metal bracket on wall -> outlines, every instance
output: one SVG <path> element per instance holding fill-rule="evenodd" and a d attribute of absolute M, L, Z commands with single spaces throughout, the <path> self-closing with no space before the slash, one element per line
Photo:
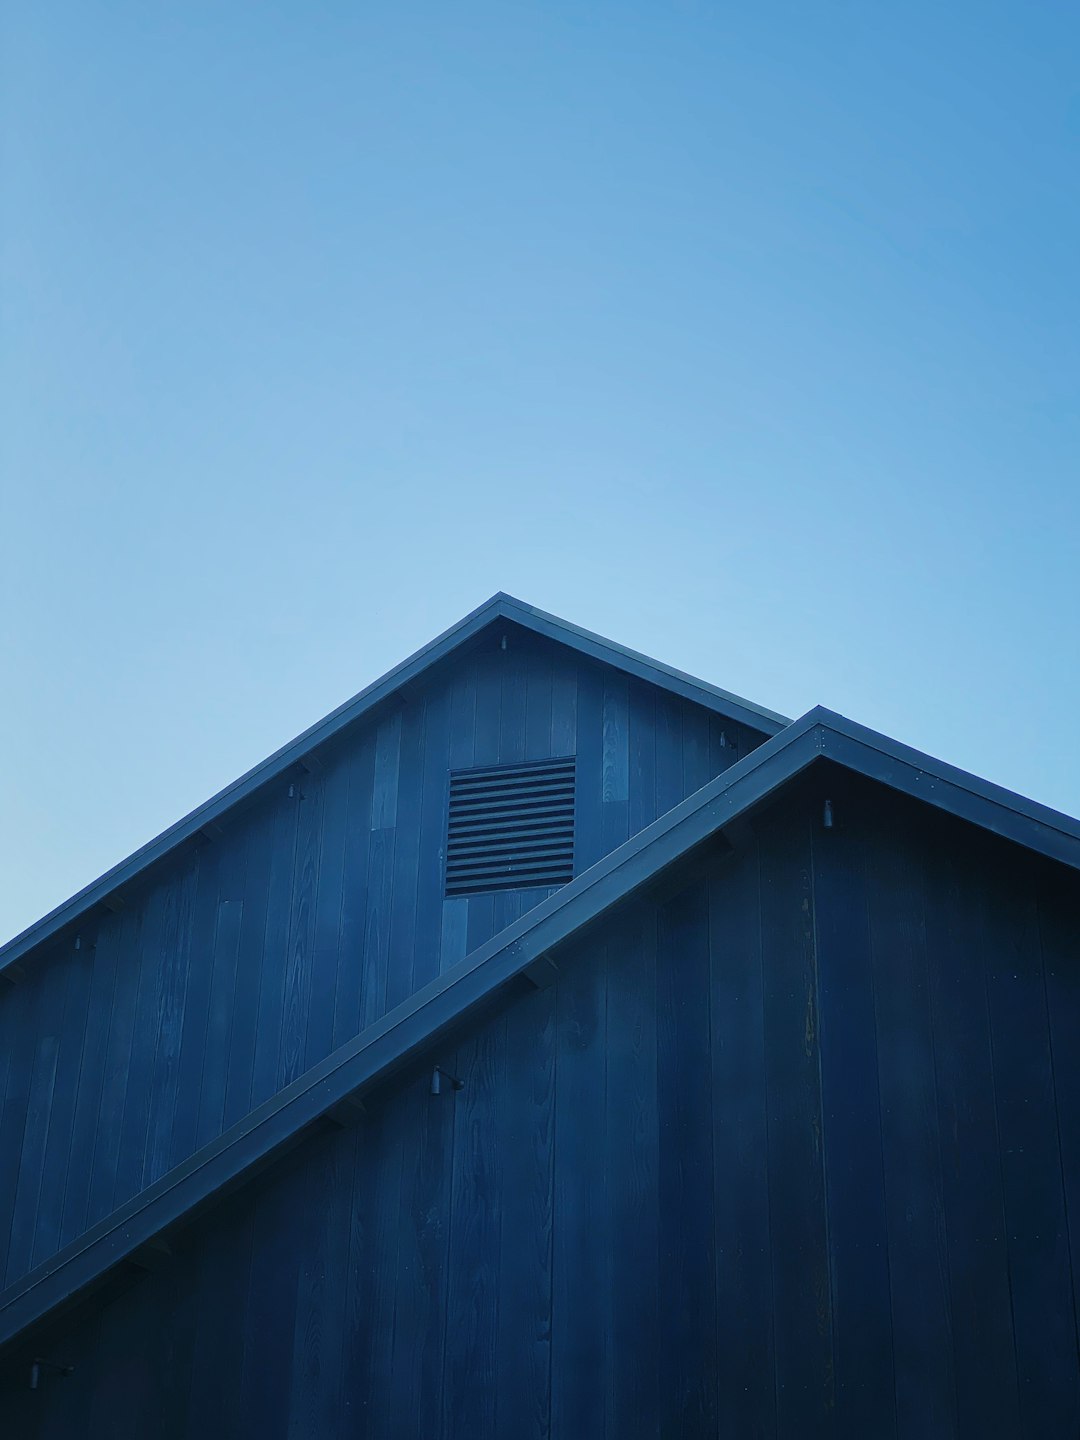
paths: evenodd
<path fill-rule="evenodd" d="M 30 1370 L 29 1389 L 34 1390 L 39 1389 L 43 1374 L 52 1374 L 62 1378 L 71 1375 L 74 1370 L 74 1366 L 51 1361 L 42 1357 L 38 1357 L 33 1360 Z"/>
<path fill-rule="evenodd" d="M 433 1070 L 429 1089 L 429 1093 L 435 1097 L 442 1093 L 444 1081 L 448 1082 L 452 1093 L 464 1089 L 464 1081 L 436 1064 Z"/>

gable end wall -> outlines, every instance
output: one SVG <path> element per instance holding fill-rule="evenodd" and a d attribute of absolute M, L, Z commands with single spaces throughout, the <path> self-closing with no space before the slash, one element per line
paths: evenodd
<path fill-rule="evenodd" d="M 25 981 L 0 994 L 0 1273 L 11 1284 L 552 892 L 533 889 L 444 901 L 442 871 L 449 769 L 577 754 L 576 869 L 579 873 L 705 783 L 765 738 L 691 703 L 507 623 L 498 625 L 465 654 L 445 661 L 320 753 L 317 768 L 278 779 L 220 829 L 155 866 L 116 914 L 99 910 L 79 934 L 25 962 Z"/>

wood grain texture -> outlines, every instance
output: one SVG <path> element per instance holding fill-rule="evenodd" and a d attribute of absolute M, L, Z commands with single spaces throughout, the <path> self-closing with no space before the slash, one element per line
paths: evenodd
<path fill-rule="evenodd" d="M 556 1148 L 554 1171 L 552 1325 L 552 1431 L 558 1435 L 605 1436 L 607 1402 L 605 1376 L 609 1369 L 608 1269 L 606 1252 L 598 1242 L 604 1231 L 609 1179 L 605 1163 L 606 1111 L 606 1020 L 608 965 L 605 938 L 578 947 L 559 975 L 557 999 L 555 1120 Z"/>
<path fill-rule="evenodd" d="M 399 1106 L 400 1122 L 414 1142 L 403 1147 L 401 1159 L 400 1200 L 396 1241 L 397 1266 L 394 1296 L 392 1352 L 386 1382 L 389 1411 L 398 1434 L 439 1435 L 443 1416 L 443 1374 L 446 1351 L 455 1135 L 458 1108 L 453 1093 L 430 1096 L 430 1069 L 426 1067 L 406 1082 Z"/>
<path fill-rule="evenodd" d="M 1022 1435 L 1031 1437 L 1080 1432 L 1080 1381 L 1075 1364 L 1078 1340 L 1071 1273 L 1071 1260 L 1054 1089 L 1049 1020 L 1038 917 L 1034 860 L 992 843 L 985 846 L 983 872 L 1001 878 L 984 889 L 984 952 L 988 993 L 995 1100 L 1005 1208 L 1010 1296 L 1013 1318 Z"/>
<path fill-rule="evenodd" d="M 299 1236 L 298 1281 L 293 1332 L 288 1434 L 296 1440 L 315 1440 L 332 1433 L 341 1413 L 342 1368 L 345 1340 L 344 1322 L 350 1219 L 354 1179 L 353 1148 L 346 1137 L 333 1133 L 314 1142 L 310 1158 L 303 1170 L 302 1225 Z"/>
<path fill-rule="evenodd" d="M 251 1104 L 256 1105 L 276 1092 L 283 1020 L 284 981 L 287 963 L 294 867 L 303 781 L 299 777 L 292 785 L 282 787 L 271 799 L 270 821 L 273 828 L 268 860 L 267 905 L 264 923 L 263 955 L 259 973 L 256 1037 L 251 1080 Z"/>
<path fill-rule="evenodd" d="M 717 1313 L 717 1417 L 719 1433 L 764 1437 L 776 1433 L 776 1400 L 765 1065 L 764 989 L 760 873 L 757 839 L 751 836 L 735 854 L 717 863 L 709 879 L 711 1078 L 713 1101 L 713 1180 Z"/>
<path fill-rule="evenodd" d="M 212 947 L 212 984 L 206 1030 L 204 1060 L 201 1077 L 198 1127 L 196 1133 L 196 1143 L 200 1148 L 222 1132 L 229 1047 L 235 1008 L 235 988 L 243 918 L 243 901 L 235 899 L 219 899 Z"/>
<path fill-rule="evenodd" d="M 136 963 L 141 937 L 141 915 L 134 911 L 123 914 L 119 922 L 119 946 L 116 967 L 116 979 L 108 1021 L 108 1037 L 91 1162 L 90 1184 L 86 1220 L 90 1225 L 112 1210 L 125 1091 L 131 1053 L 139 974 Z"/>
<path fill-rule="evenodd" d="M 259 822 L 244 837 L 245 859 L 239 939 L 236 953 L 234 995 L 224 1078 L 222 1128 L 228 1128 L 249 1111 L 252 1101 L 252 1086 L 270 882 L 270 852 L 274 830 L 270 816 L 259 816 Z M 174 1148 L 174 1163 L 179 1163 L 191 1150 Z M 192 974 L 209 970 L 209 965 L 195 965 Z M 209 857 L 209 850 L 220 850 L 221 846 L 211 846 L 204 854 L 204 864 Z"/>
<path fill-rule="evenodd" d="M 957 1433 L 946 1225 L 942 1184 L 937 1096 L 929 990 L 924 862 L 911 810 L 884 806 L 876 823 L 873 862 L 867 869 L 884 1178 L 887 1216 L 897 1431 L 902 1440 L 944 1439 Z"/>
<path fill-rule="evenodd" d="M 151 1101 L 148 1111 L 141 1188 L 151 1183 L 171 1168 L 172 1133 L 177 1105 L 182 1037 L 191 956 L 190 951 L 199 873 L 199 853 L 192 852 L 185 856 L 175 884 L 167 893 L 157 960 L 158 976 L 157 1009 L 153 1025 L 154 1052 L 149 1084 Z"/>
<path fill-rule="evenodd" d="M 367 735 L 351 750 L 345 776 L 348 792 L 346 829 L 342 843 L 343 857 L 342 900 L 338 941 L 338 964 L 335 987 L 332 1046 L 337 1047 L 359 1031 L 364 971 L 364 939 L 366 924 L 368 864 L 370 845 L 375 748 L 373 735 Z"/>
<path fill-rule="evenodd" d="M 253 1214 L 247 1209 L 239 1212 L 227 1210 L 200 1246 L 193 1270 L 195 1317 L 188 1394 L 183 1409 L 189 1434 L 241 1434 L 244 1352 L 247 1341 L 246 1302 L 251 1281 Z"/>
<path fill-rule="evenodd" d="M 7 1213 L 0 1212 L 0 1227 L 7 1239 L 7 1272 L 9 1281 L 29 1268 L 39 1210 L 42 1168 L 54 1098 L 66 999 L 71 977 L 71 968 L 69 964 L 54 964 L 42 977 L 37 996 L 35 1039 L 32 1060 L 28 1065 L 25 1098 L 21 1089 L 12 1088 L 13 1120 L 17 1126 L 21 1119 L 21 1139 L 19 1161 L 7 1183 Z"/>
<path fill-rule="evenodd" d="M 372 1438 L 392 1432 L 391 1391 L 386 1379 L 392 1374 L 395 1312 L 398 1288 L 398 1253 L 407 1096 L 397 1092 L 386 1104 L 375 1108 L 359 1134 L 358 1162 L 348 1256 L 343 1385 L 344 1407 L 361 1436 Z"/>
<path fill-rule="evenodd" d="M 95 1359 L 95 1386 L 90 1400 L 87 1431 L 89 1440 L 111 1440 L 121 1428 L 131 1435 L 154 1433 L 152 1415 L 161 1379 L 151 1363 L 154 1334 L 165 1318 L 153 1311 L 154 1287 L 149 1283 L 128 1289 L 121 1302 L 104 1307 L 100 1318 Z"/>
<path fill-rule="evenodd" d="M 444 932 L 443 919 L 443 889 L 449 792 L 450 738 L 452 691 L 449 677 L 442 676 L 426 695 L 424 705 L 423 767 L 419 819 L 419 841 L 414 942 L 409 962 L 408 993 L 413 993 L 439 975 Z"/>
<path fill-rule="evenodd" d="M 644 1437 L 657 1434 L 662 1414 L 657 1336 L 662 1335 L 660 1273 L 660 1114 L 657 1068 L 658 935 L 655 908 L 648 904 L 633 906 L 614 928 L 608 954 L 609 967 L 606 1014 L 606 1096 L 605 1168 L 609 1181 L 604 1239 L 610 1339 L 605 1401 L 607 1434 L 621 1437 Z"/>
<path fill-rule="evenodd" d="M 297 1015 L 297 1025 L 303 1028 L 303 1057 L 300 1063 L 301 1073 L 329 1053 L 334 1046 L 335 1003 L 339 968 L 341 962 L 340 939 L 343 929 L 344 882 L 350 789 L 349 753 L 338 751 L 324 773 L 318 864 L 313 883 L 314 895 L 311 934 L 311 955 L 302 1007 Z"/>
<path fill-rule="evenodd" d="M 124 1080 L 124 1099 L 117 1151 L 117 1164 L 110 1209 L 114 1209 L 143 1188 L 147 1139 L 153 1094 L 152 1087 L 157 1045 L 157 1031 L 168 978 L 162 968 L 161 959 L 175 912 L 176 888 L 183 882 L 180 873 L 172 873 L 151 891 L 141 917 L 140 941 L 144 960 L 138 968 L 135 1007 L 130 1046 Z"/>
<path fill-rule="evenodd" d="M 465 1087 L 459 1092 L 450 1091 L 446 1099 L 455 1106 L 450 1216 L 450 1259 L 443 1372 L 442 1430 L 445 1435 L 495 1434 L 495 1406 L 498 1372 L 499 1302 L 498 1267 L 501 1227 L 502 1154 L 497 1144 L 497 1096 L 506 1065 L 505 1022 L 497 1021 L 459 1044 L 453 1064 Z"/>
<path fill-rule="evenodd" d="M 59 1247 L 68 1178 L 90 997 L 95 965 L 95 951 L 88 945 L 72 951 L 69 962 L 63 1022 L 59 1038 L 53 1096 L 45 1143 L 40 1164 L 40 1185 L 31 1230 L 31 1266 L 54 1253 Z"/>
<path fill-rule="evenodd" d="M 527 996 L 507 1012 L 503 1074 L 497 1095 L 495 1143 L 500 1160 L 500 1218 L 498 1264 L 498 1337 L 497 1350 L 498 1380 L 494 1432 L 538 1440 L 550 1433 L 553 1182 L 555 1119 L 555 987 L 548 987 Z"/>
<path fill-rule="evenodd" d="M 57 1155 L 62 1157 L 66 1172 L 61 1229 L 53 1244 L 57 1249 L 71 1242 L 85 1227 L 93 1156 L 115 985 L 119 924 L 114 920 L 98 927 L 92 949 L 88 948 L 92 969 L 90 994 L 87 1003 L 85 1031 L 70 1142 L 66 1150 L 60 1144 L 52 1147 Z M 51 1237 L 42 1233 L 38 1259 L 43 1259 L 48 1252 Z"/>
<path fill-rule="evenodd" d="M 664 1319 L 657 1339 L 662 1433 L 704 1438 L 717 1432 L 717 1337 L 713 1189 L 711 1040 L 709 1007 L 710 977 L 708 891 L 699 879 L 659 909 L 657 988 L 657 1083 L 660 1120 L 658 1162 L 659 1234 L 659 1311 Z"/>
<path fill-rule="evenodd" d="M 323 773 L 307 775 L 300 783 L 296 842 L 285 972 L 282 993 L 282 1021 L 276 1085 L 279 1090 L 294 1080 L 305 1070 L 307 1026 L 310 1011 L 312 967 L 314 963 L 316 904 L 324 837 L 327 784 Z M 325 839 L 338 841 L 337 833 L 333 833 Z"/>
<path fill-rule="evenodd" d="M 850 785 L 832 785 L 829 792 L 835 822 L 830 830 L 815 816 L 810 825 L 820 1024 L 819 1042 L 832 1311 L 835 1434 L 853 1440 L 872 1432 L 884 1440 L 895 1435 L 893 1349 L 872 964 L 871 960 L 865 841 L 872 811 L 861 808 L 862 792 Z"/>
<path fill-rule="evenodd" d="M 200 851 L 191 925 L 190 953 L 194 963 L 189 963 L 177 1067 L 176 1093 L 172 1119 L 170 1166 L 194 1152 L 199 1132 L 199 1104 L 205 1060 L 214 966 L 206 961 L 212 953 L 217 922 L 222 867 L 231 861 L 235 865 L 236 851 L 223 852 L 222 846 L 206 843 Z"/>
<path fill-rule="evenodd" d="M 1080 1316 L 1080 1121 L 1080 1049 L 1075 1040 L 1080 1031 L 1080 877 L 1059 867 L 1039 867 L 1035 882 L 1040 947 L 1048 1012 L 1054 1099 L 1054 1113 L 1060 1157 L 1067 1226 L 1067 1247 L 1075 1316 Z"/>
<path fill-rule="evenodd" d="M 408 997 L 413 988 L 413 958 L 417 947 L 419 887 L 423 790 L 426 774 L 423 757 L 426 713 L 422 695 L 407 706 L 401 718 L 400 764 L 389 924 L 387 976 L 384 1009 L 389 1009 Z"/>
<path fill-rule="evenodd" d="M 243 1314 L 241 1355 L 230 1345 L 231 1367 L 230 1382 L 237 1394 L 245 1433 L 278 1438 L 287 1435 L 294 1387 L 294 1338 L 299 1295 L 302 1228 L 296 1221 L 307 1216 L 304 1203 L 306 1172 L 292 1165 L 255 1202 L 252 1223 L 250 1278 L 243 1296 L 243 1306 L 232 1305 L 232 1315 Z"/>
<path fill-rule="evenodd" d="M 958 1434 L 1019 1433 L 1019 1398 L 1008 1267 L 1008 1253 L 983 947 L 987 939 L 978 898 L 981 885 L 971 896 L 956 826 L 935 826 L 927 868 L 927 928 L 943 1183 L 948 1247 Z"/>
<path fill-rule="evenodd" d="M 763 969 L 765 980 L 766 1081 L 769 1183 L 778 1431 L 782 1435 L 832 1435 L 835 1415 L 833 1326 L 822 1132 L 818 974 L 815 944 L 808 803 L 800 796 L 797 827 L 789 814 L 764 819 L 759 832 Z"/>

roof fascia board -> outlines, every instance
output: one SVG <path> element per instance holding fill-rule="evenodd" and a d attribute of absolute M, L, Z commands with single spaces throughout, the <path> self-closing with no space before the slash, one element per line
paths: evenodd
<path fill-rule="evenodd" d="M 333 1107 L 382 1080 L 500 991 L 525 970 L 817 761 L 825 758 L 1080 870 L 1080 823 L 818 708 L 782 731 L 390 1013 L 92 1229 L 0 1296 L 0 1347 L 78 1295 L 165 1230 L 238 1185 Z"/>
<path fill-rule="evenodd" d="M 771 736 L 791 723 L 790 719 L 660 662 L 508 596 L 504 596 L 504 616 L 541 634 L 570 645 L 583 653 L 722 713 L 732 719 Z"/>
<path fill-rule="evenodd" d="M 1077 868 L 1080 843 L 1080 824 L 1077 820 L 882 735 L 819 706 L 810 713 L 821 727 L 823 756 L 865 776 L 1055 860 Z"/>
<path fill-rule="evenodd" d="M 265 784 L 301 762 L 312 749 L 329 740 L 499 619 L 512 621 L 584 653 L 677 692 L 765 732 L 774 733 L 787 723 L 782 716 L 755 707 L 727 693 L 537 610 L 500 592 L 398 665 L 60 905 L 0 947 L 0 973 L 19 974 L 18 964 L 29 952 L 73 927 L 91 908 L 136 879 L 146 869 L 209 826 Z"/>

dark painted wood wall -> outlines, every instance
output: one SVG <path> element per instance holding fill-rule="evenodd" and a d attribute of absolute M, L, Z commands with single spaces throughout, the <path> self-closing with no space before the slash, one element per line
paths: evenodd
<path fill-rule="evenodd" d="M 0 1276 L 9 1285 L 176 1164 L 551 892 L 534 890 L 443 901 L 442 863 L 449 768 L 578 754 L 576 869 L 582 870 L 711 778 L 764 737 L 508 624 L 487 633 L 471 654 L 444 663 L 404 696 L 320 754 L 317 771 L 280 778 L 216 834 L 157 867 L 117 914 L 97 913 L 74 942 L 29 958 L 21 985 L 0 990 Z"/>
<path fill-rule="evenodd" d="M 460 1095 L 429 1096 L 427 1065 L 373 1105 L 362 1127 L 313 1140 L 278 1174 L 213 1218 L 178 1260 L 44 1344 L 46 1355 L 77 1367 L 32 1395 L 15 1375 L 0 1414 L 26 1440 L 159 1436 L 590 1437 L 972 1437 L 1075 1438 L 1079 1415 L 1075 1308 L 1080 1237 L 1080 886 L 1076 876 L 869 785 L 817 775 L 737 836 L 736 850 L 681 892 L 639 901 L 564 954 L 557 984 L 513 1002 L 432 1054 L 467 1080 Z M 833 799 L 835 829 L 820 826 L 824 796 Z"/>

